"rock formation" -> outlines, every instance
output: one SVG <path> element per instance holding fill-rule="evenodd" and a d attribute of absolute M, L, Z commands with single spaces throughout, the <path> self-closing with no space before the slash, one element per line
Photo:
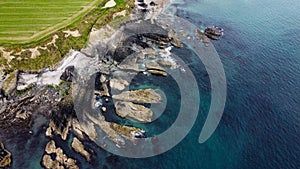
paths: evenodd
<path fill-rule="evenodd" d="M 11 155 L 12 156 L 10 152 L 6 150 L 2 142 L 0 142 L 0 168 L 4 167 L 8 167 L 11 163 L 12 159 Z"/>
<path fill-rule="evenodd" d="M 47 169 L 64 169 L 64 166 L 69 169 L 79 169 L 79 168 L 76 164 L 75 160 L 66 156 L 61 148 L 57 148 L 54 141 L 52 139 L 46 146 L 45 150 L 46 154 L 43 156 L 41 164 L 44 167 Z M 53 154 L 55 155 L 55 159 L 54 160 L 51 156 L 51 154 Z"/>
<path fill-rule="evenodd" d="M 114 99 L 126 101 L 141 103 L 159 103 L 161 99 L 161 98 L 160 94 L 155 91 L 156 90 L 150 89 L 146 89 L 144 90 L 140 90 L 126 91 L 121 93 L 117 95 L 113 95 L 112 98 Z"/>
<path fill-rule="evenodd" d="M 182 48 L 183 46 L 183 45 L 178 36 L 176 32 L 174 31 L 176 30 L 171 29 L 170 31 L 169 29 L 168 35 L 169 39 L 170 37 L 172 41 L 171 40 L 171 44 L 175 46 L 175 47 Z"/>
<path fill-rule="evenodd" d="M 129 84 L 126 80 L 118 79 L 111 79 L 110 82 L 110 86 L 112 89 L 116 89 L 121 91 L 125 89 Z"/>
<path fill-rule="evenodd" d="M 79 153 L 86 158 L 86 159 L 89 163 L 91 160 L 91 156 L 84 148 L 84 146 L 82 142 L 75 137 L 74 136 L 72 143 L 71 142 L 71 147 L 77 152 Z"/>
<path fill-rule="evenodd" d="M 116 102 L 115 104 L 116 112 L 119 116 L 123 118 L 127 116 L 132 118 L 141 122 L 151 122 L 153 114 L 152 110 L 141 105 L 136 104 L 129 102 Z"/>

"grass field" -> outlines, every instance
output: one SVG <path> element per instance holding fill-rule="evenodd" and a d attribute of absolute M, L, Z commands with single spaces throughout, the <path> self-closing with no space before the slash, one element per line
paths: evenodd
<path fill-rule="evenodd" d="M 0 0 L 0 43 L 27 43 L 34 40 L 37 40 L 53 33 L 59 29 L 66 26 L 70 24 L 88 12 L 97 4 L 103 0 Z"/>

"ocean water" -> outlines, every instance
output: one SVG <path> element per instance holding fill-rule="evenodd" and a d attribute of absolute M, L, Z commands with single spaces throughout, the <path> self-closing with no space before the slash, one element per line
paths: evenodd
<path fill-rule="evenodd" d="M 173 0 L 170 7 L 175 14 L 202 28 L 209 25 L 216 25 L 225 29 L 225 34 L 220 41 L 214 41 L 213 43 L 222 61 L 226 75 L 227 85 L 227 100 L 223 116 L 217 129 L 210 139 L 202 144 L 198 144 L 198 138 L 210 106 L 210 80 L 203 65 L 190 50 L 172 50 L 178 55 L 184 56 L 186 62 L 192 62 L 190 67 L 197 78 L 201 96 L 200 111 L 195 125 L 185 139 L 179 144 L 168 152 L 157 156 L 144 159 L 132 159 L 114 156 L 114 162 L 104 164 L 111 168 L 130 168 L 189 169 L 193 168 L 200 169 L 265 169 L 274 168 L 295 169 L 300 167 L 300 73 L 300 9 L 300 3 L 295 0 L 286 1 L 270 0 L 265 1 L 251 0 L 227 0 L 223 1 L 211 0 Z"/>
<path fill-rule="evenodd" d="M 178 16 L 186 19 L 197 26 L 202 27 L 209 25 L 216 25 L 224 28 L 225 34 L 220 41 L 213 42 L 223 64 L 226 75 L 227 85 L 227 97 L 225 110 L 219 125 L 212 137 L 202 144 L 198 144 L 198 138 L 210 108 L 211 96 L 210 80 L 204 65 L 190 49 L 173 49 L 174 53 L 190 64 L 189 68 L 192 70 L 197 80 L 201 98 L 199 114 L 195 124 L 185 139 L 172 149 L 165 153 L 154 157 L 139 159 L 120 157 L 107 152 L 91 142 L 84 142 L 85 146 L 94 152 L 91 164 L 85 163 L 85 159 L 70 149 L 70 141 L 73 136 L 68 135 L 68 142 L 64 142 L 55 137 L 56 142 L 69 156 L 77 159 L 80 168 L 113 169 L 205 169 L 268 169 L 272 168 L 285 169 L 297 169 L 300 165 L 300 42 L 300 3 L 295 0 L 267 0 L 263 1 L 255 0 L 226 0 L 222 1 L 212 0 L 173 0 L 170 8 Z M 168 83 L 159 77 L 146 77 L 141 74 L 135 77 L 131 89 L 149 87 L 163 90 L 166 94 L 167 100 L 166 111 L 152 124 L 140 124 L 123 120 L 118 118 L 106 117 L 124 124 L 138 126 L 144 129 L 152 136 L 169 128 L 177 116 L 179 107 L 180 96 L 177 91 L 178 87 L 173 79 L 167 79 Z M 13 152 L 14 161 L 11 168 L 41 168 L 40 163 L 43 150 L 49 139 L 44 136 L 47 122 L 43 124 L 35 123 L 33 137 L 27 134 L 21 135 L 19 139 L 12 138 L 5 141 L 6 147 Z M 44 119 L 40 121 L 48 121 Z"/>

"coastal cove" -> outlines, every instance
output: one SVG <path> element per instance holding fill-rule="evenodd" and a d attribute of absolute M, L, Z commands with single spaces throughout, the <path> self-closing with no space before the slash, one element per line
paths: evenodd
<path fill-rule="evenodd" d="M 300 92 L 300 40 L 299 3 L 294 0 L 281 2 L 268 0 L 263 2 L 256 0 L 251 1 L 181 0 L 162 1 L 158 0 L 143 0 L 130 1 L 108 0 L 101 3 L 103 7 L 96 12 L 98 19 L 94 18 L 95 24 L 89 30 L 85 44 L 64 52 L 64 56 L 54 62 L 53 67 L 12 71 L 14 75 L 8 88 L 0 91 L 0 163 L 3 158 L 2 154 L 7 155 L 3 163 L 6 169 L 74 168 L 87 169 L 93 168 L 100 169 L 140 169 L 189 169 L 193 168 L 206 169 L 253 169 L 277 168 L 297 169 L 299 165 Z M 213 98 L 213 77 L 222 85 L 222 72 L 211 78 L 210 70 L 220 70 L 216 65 L 207 66 L 201 58 L 218 56 L 225 71 L 227 92 L 224 112 L 219 112 L 214 115 L 221 116 L 221 120 L 212 136 L 203 143 L 199 143 L 199 136 L 210 112 Z M 209 40 L 205 31 L 206 27 L 215 28 L 222 28 L 222 36 L 217 37 L 218 41 Z M 59 30 L 59 36 L 67 36 L 74 40 L 83 34 L 72 29 Z M 170 149 L 163 151 L 170 145 L 163 142 L 174 142 L 183 131 L 190 128 L 186 136 Z M 176 127 L 174 135 L 168 135 L 166 140 L 160 139 L 159 134 Z M 55 46 L 58 39 L 53 36 L 46 46 Z M 175 127 L 178 118 L 183 118 L 183 123 Z M 182 26 L 186 29 L 175 31 Z"/>

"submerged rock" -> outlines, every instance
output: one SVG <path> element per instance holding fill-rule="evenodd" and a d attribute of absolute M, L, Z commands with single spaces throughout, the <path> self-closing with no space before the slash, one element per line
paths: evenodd
<path fill-rule="evenodd" d="M 116 112 L 120 117 L 124 118 L 127 116 L 132 118 L 141 122 L 151 122 L 152 120 L 153 113 L 151 109 L 147 108 L 144 106 L 132 103 L 133 102 L 116 102 L 115 104 Z"/>
<path fill-rule="evenodd" d="M 122 94 L 114 95 L 111 97 L 114 99 L 126 101 L 141 103 L 159 103 L 161 99 L 161 98 L 160 94 L 155 91 L 156 90 L 150 89 L 144 89 L 146 90 L 141 90 L 127 91 L 120 93 Z"/>

